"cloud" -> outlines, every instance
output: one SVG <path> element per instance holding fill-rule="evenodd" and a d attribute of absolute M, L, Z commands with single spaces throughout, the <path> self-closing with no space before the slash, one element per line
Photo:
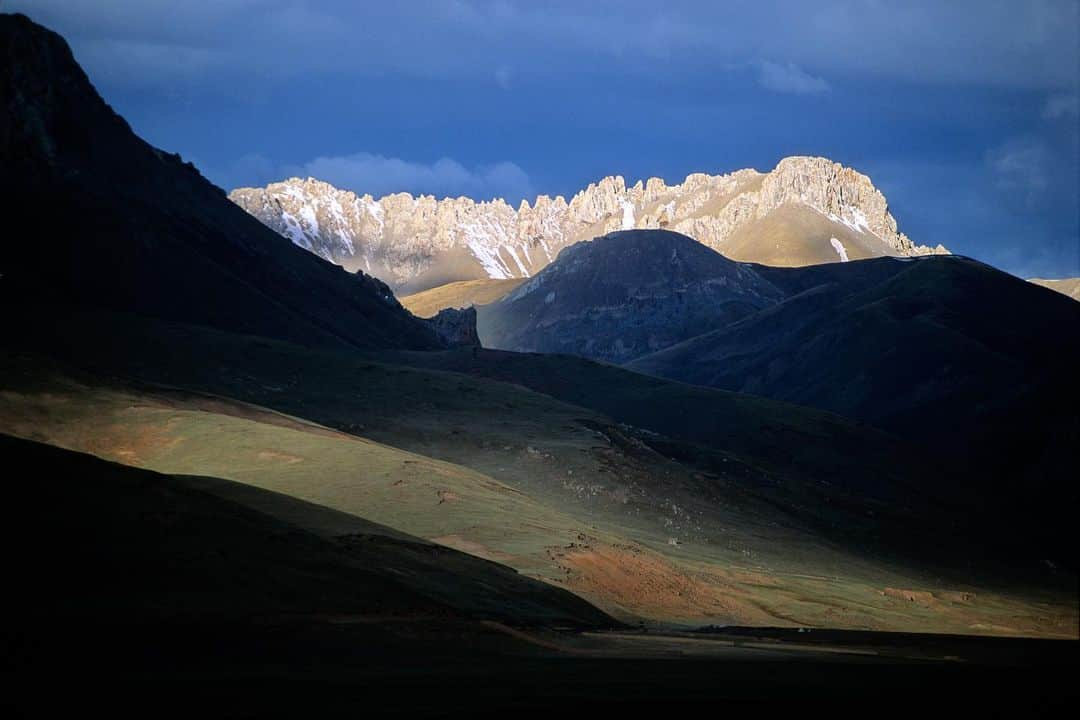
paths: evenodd
<path fill-rule="evenodd" d="M 515 163 L 506 161 L 469 168 L 454 159 L 443 157 L 430 164 L 365 152 L 350 155 L 318 157 L 301 165 L 286 166 L 282 168 L 281 177 L 288 176 L 312 177 L 361 194 L 368 193 L 376 197 L 395 192 L 409 192 L 415 195 L 428 194 L 440 197 L 467 196 L 477 200 L 501 197 L 512 203 L 535 195 L 529 176 Z"/>
<path fill-rule="evenodd" d="M 1070 117 L 1075 118 L 1080 114 L 1080 98 L 1075 94 L 1060 94 L 1049 97 L 1045 105 L 1043 111 L 1043 119 L 1056 120 Z"/>
<path fill-rule="evenodd" d="M 219 52 L 213 49 L 175 43 L 120 40 L 87 42 L 80 50 L 79 61 L 99 70 L 95 75 L 95 80 L 127 88 L 168 87 L 180 82 L 195 82 L 210 73 L 220 72 L 227 64 L 226 58 Z M 123 62 L 116 62 L 117 58 L 123 58 Z"/>
<path fill-rule="evenodd" d="M 1017 138 L 991 150 L 987 154 L 986 161 L 993 174 L 996 187 L 1012 200 L 1021 200 L 1028 209 L 1033 209 L 1043 204 L 1044 193 L 1050 185 L 1050 153 L 1045 143 L 1037 138 Z"/>
<path fill-rule="evenodd" d="M 768 61 L 758 63 L 758 79 L 761 86 L 775 92 L 804 95 L 821 94 L 829 91 L 830 86 L 823 78 L 815 76 L 809 74 L 793 63 L 782 64 Z"/>
<path fill-rule="evenodd" d="M 98 48 L 91 74 L 112 72 L 124 80 L 141 71 L 129 53 L 131 42 L 201 50 L 215 61 L 203 67 L 202 76 L 227 88 L 238 80 L 270 82 L 315 72 L 361 76 L 386 73 L 417 76 L 491 78 L 492 68 L 504 66 L 557 78 L 569 71 L 617 66 L 621 72 L 685 72 L 766 57 L 774 65 L 762 67 L 763 79 L 779 87 L 821 87 L 798 68 L 810 67 L 830 78 L 890 78 L 921 85 L 971 85 L 1059 91 L 1076 88 L 1076 57 L 1080 49 L 1080 3 L 1070 0 L 953 0 L 910 0 L 899 4 L 868 0 L 763 0 L 736 6 L 705 0 L 597 0 L 585 4 L 577 0 L 466 0 L 395 3 L 358 3 L 347 0 L 325 0 L 317 5 L 285 0 L 109 0 L 7 0 L 5 8 L 26 13 L 64 33 L 80 53 L 92 44 Z M 154 81 L 152 64 L 141 83 Z"/>

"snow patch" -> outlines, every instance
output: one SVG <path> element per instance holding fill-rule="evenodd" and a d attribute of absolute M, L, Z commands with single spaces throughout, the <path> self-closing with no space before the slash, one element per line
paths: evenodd
<path fill-rule="evenodd" d="M 632 203 L 624 199 L 619 202 L 621 202 L 623 211 L 622 224 L 621 230 L 630 230 L 635 228 L 635 209 L 633 203 Z"/>
<path fill-rule="evenodd" d="M 512 245 L 507 245 L 505 249 L 512 256 L 518 267 L 523 277 L 529 277 L 529 273 L 527 269 L 520 259 Z"/>
<path fill-rule="evenodd" d="M 288 212 L 282 212 L 282 219 L 284 223 L 283 234 L 288 238 L 296 245 L 312 252 L 313 248 L 309 239 L 305 234 L 295 216 Z"/>
<path fill-rule="evenodd" d="M 329 206 L 331 215 L 336 222 L 338 227 L 336 233 L 339 239 L 346 249 L 349 255 L 355 255 L 355 247 L 349 230 L 349 226 L 344 216 L 343 209 L 337 197 L 332 197 Z"/>
<path fill-rule="evenodd" d="M 475 238 L 469 238 L 467 241 L 467 246 L 472 254 L 480 263 L 484 271 L 489 278 L 498 279 L 508 279 L 512 276 L 499 255 L 498 250 L 487 247 Z"/>
<path fill-rule="evenodd" d="M 828 218 L 833 221 L 843 225 L 854 231 L 868 234 L 872 234 L 870 230 L 866 216 L 859 208 L 853 207 L 848 207 L 843 210 L 841 216 L 830 213 L 826 214 Z"/>
<path fill-rule="evenodd" d="M 307 230 L 310 230 L 312 236 L 317 237 L 320 235 L 320 226 L 313 209 L 309 206 L 305 204 L 299 211 L 300 218 L 307 224 Z"/>
<path fill-rule="evenodd" d="M 380 201 L 374 200 L 369 198 L 365 198 L 365 208 L 370 215 L 375 219 L 381 232 L 384 226 L 384 218 L 383 209 Z"/>
<path fill-rule="evenodd" d="M 840 240 L 834 237 L 830 239 L 830 243 L 839 256 L 841 262 L 848 262 L 849 260 L 846 249 Z"/>

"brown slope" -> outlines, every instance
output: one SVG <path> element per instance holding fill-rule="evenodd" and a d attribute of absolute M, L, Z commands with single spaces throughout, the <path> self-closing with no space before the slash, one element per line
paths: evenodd
<path fill-rule="evenodd" d="M 369 522 L 276 493 L 213 478 L 191 478 L 159 474 L 0 434 L 0 449 L 8 461 L 49 481 L 37 481 L 18 472 L 8 487 L 8 501 L 20 510 L 3 527 L 4 540 L 23 549 L 8 568 L 8 578 L 19 591 L 6 599 L 24 611 L 68 617 L 171 618 L 269 619 L 280 613 L 410 618 L 496 619 L 518 624 L 565 624 L 600 627 L 613 624 L 603 614 L 569 593 L 521 576 L 507 568 Z M 344 536 L 317 535 L 302 527 L 308 523 L 349 530 Z M 282 518 L 304 518 L 300 526 Z"/>
<path fill-rule="evenodd" d="M 511 279 L 484 279 L 453 282 L 420 292 L 398 298 L 402 305 L 415 315 L 425 318 L 432 317 L 444 308 L 460 308 L 488 304 L 499 300 L 527 279 L 525 277 Z"/>
<path fill-rule="evenodd" d="M 896 251 L 872 234 L 860 232 L 828 218 L 808 207 L 789 204 L 777 208 L 764 217 L 737 228 L 720 249 L 725 256 L 741 262 L 750 262 L 773 266 L 801 266 L 840 262 L 843 257 L 853 260 L 896 254 Z M 834 238 L 844 250 L 844 257 L 832 243 Z"/>
<path fill-rule="evenodd" d="M 1055 291 L 1060 293 L 1074 300 L 1080 301 L 1080 277 L 1073 278 L 1051 279 L 1034 278 L 1030 279 L 1030 282 Z"/>

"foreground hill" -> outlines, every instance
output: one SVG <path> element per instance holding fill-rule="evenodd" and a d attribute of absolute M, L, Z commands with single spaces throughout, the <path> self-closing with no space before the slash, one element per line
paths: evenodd
<path fill-rule="evenodd" d="M 31 468 L 50 482 L 12 482 L 8 500 L 20 510 L 2 529 L 7 543 L 22 544 L 35 537 L 36 551 L 22 553 L 8 566 L 9 582 L 22 591 L 6 600 L 24 613 L 40 616 L 69 612 L 71 592 L 78 592 L 81 607 L 77 614 L 94 623 L 104 617 L 131 624 L 165 618 L 269 620 L 283 613 L 393 617 L 406 621 L 442 616 L 460 622 L 496 619 L 522 625 L 562 625 L 593 628 L 612 627 L 614 622 L 573 594 L 522 576 L 504 567 L 379 525 L 283 495 L 214 478 L 163 475 L 0 434 L 0 451 L 10 465 Z"/>
<path fill-rule="evenodd" d="M 48 327 L 30 317 L 11 323 L 0 395 L 0 429 L 160 472 L 219 477 L 291 496 L 492 560 L 580 595 L 622 621 L 664 626 L 712 624 L 801 625 L 1002 634 L 1062 635 L 1070 633 L 1076 611 L 1061 599 L 1068 577 L 1018 562 L 1021 546 L 976 535 L 964 523 L 972 508 L 957 510 L 935 501 L 932 475 L 913 466 L 902 443 L 817 411 L 665 381 L 571 358 L 463 351 L 363 357 L 179 326 L 81 313 Z M 480 363 L 514 375 L 530 375 L 555 395 L 579 394 L 575 405 L 514 385 L 448 371 L 471 363 Z M 305 515 L 283 518 L 311 531 L 322 531 L 327 521 Z M 668 435 L 627 425 L 635 403 L 643 427 L 665 428 Z M 607 402 L 623 423 L 590 407 Z M 236 493 L 230 498 L 248 505 L 252 498 Z M 107 345 L 87 341 L 104 335 Z"/>
<path fill-rule="evenodd" d="M 933 258 L 906 263 L 890 260 L 868 261 L 868 265 L 887 263 L 902 268 L 881 282 L 866 284 L 865 277 L 877 273 L 878 267 L 813 270 L 813 278 L 795 278 L 789 289 L 800 291 L 784 302 L 731 324 L 630 363 L 631 369 L 689 382 L 772 397 L 826 409 L 914 439 L 954 464 L 966 488 L 1007 515 L 1028 518 L 1025 525 L 1044 535 L 1044 553 L 1063 557 L 1051 527 L 1063 524 L 1076 506 L 1076 491 L 1067 480 L 1077 468 L 1080 427 L 1075 401 L 1080 394 L 1080 305 L 974 261 L 962 258 Z M 765 270 L 774 283 L 784 287 L 785 277 L 801 271 Z"/>
<path fill-rule="evenodd" d="M 3 458 L 49 475 L 50 482 L 12 482 L 7 494 L 16 512 L 0 531 L 6 544 L 21 548 L 7 562 L 3 610 L 20 619 L 0 631 L 4 649 L 0 662 L 7 685 L 1 705 L 10 716 L 68 715 L 99 707 L 111 717 L 144 717 L 149 706 L 159 718 L 200 715 L 261 716 L 397 714 L 428 717 L 477 717 L 489 713 L 522 717 L 595 717 L 597 711 L 652 707 L 695 713 L 725 703 L 828 703 L 844 709 L 854 696 L 862 707 L 913 685 L 935 694 L 937 706 L 968 710 L 992 701 L 994 711 L 1031 709 L 1033 697 L 1073 702 L 1067 673 L 1075 664 L 1074 642 L 847 633 L 790 634 L 774 631 L 668 635 L 562 632 L 479 619 L 517 615 L 530 601 L 587 621 L 575 629 L 611 626 L 609 621 L 569 594 L 519 576 L 498 566 L 271 493 L 254 491 L 275 512 L 327 516 L 331 525 L 347 523 L 354 534 L 334 541 L 229 500 L 230 484 L 215 479 L 166 476 L 0 435 Z M 492 601 L 481 613 L 457 605 L 468 598 Z M 913 711 L 902 702 L 891 704 L 901 718 Z M 1056 712 L 1056 703 L 1042 699 L 1034 706 Z M 1006 688 L 988 699 L 986 687 Z"/>
<path fill-rule="evenodd" d="M 515 209 L 501 199 L 481 203 L 465 197 L 441 199 L 399 193 L 377 199 L 313 179 L 293 178 L 261 188 L 239 188 L 228 195 L 233 201 L 296 244 L 349 269 L 361 269 L 388 282 L 398 294 L 411 294 L 456 281 L 532 277 L 557 257 L 562 248 L 617 230 L 665 228 L 685 234 L 735 260 L 786 266 L 845 261 L 887 255 L 919 255 L 946 250 L 918 246 L 899 231 L 885 199 L 866 176 L 824 158 L 794 157 L 782 159 L 770 173 L 742 170 L 726 175 L 693 174 L 671 187 L 658 177 L 628 188 L 622 176 L 607 177 L 576 194 L 571 200 L 543 195 Z"/>
<path fill-rule="evenodd" d="M 0 300 L 7 303 L 73 302 L 207 324 L 223 328 L 329 346 L 431 348 L 441 345 L 431 329 L 402 310 L 385 286 L 372 278 L 351 274 L 294 246 L 241 211 L 191 165 L 142 141 L 98 95 L 61 37 L 19 15 L 0 15 L 0 193 L 5 199 L 6 236 L 0 247 Z"/>
<path fill-rule="evenodd" d="M 620 363 L 732 322 L 779 301 L 785 294 L 751 267 L 730 260 L 681 234 L 661 230 L 616 232 L 563 250 L 557 261 L 495 304 L 478 309 L 478 331 L 485 346 L 519 351 L 568 353 Z"/>
<path fill-rule="evenodd" d="M 74 223 L 86 201 L 117 222 L 146 223 L 150 239 L 120 235 L 118 259 L 137 246 L 136 267 L 86 265 L 115 285 L 159 279 L 134 301 L 126 295 L 90 297 L 82 279 L 51 271 L 81 259 L 83 249 L 64 235 L 56 236 L 51 257 L 18 250 L 11 278 L 4 276 L 0 426 L 6 432 L 158 472 L 219 479 L 196 486 L 321 537 L 369 520 L 404 535 L 476 555 L 579 595 L 620 620 L 670 625 L 738 623 L 859 627 L 1006 634 L 1062 635 L 1076 625 L 1075 609 L 1059 600 L 1069 577 L 1023 562 L 1028 545 L 986 542 L 936 490 L 937 476 L 897 438 L 818 410 L 676 383 L 565 356 L 537 356 L 480 351 L 416 351 L 404 338 L 427 329 L 390 302 L 366 325 L 341 329 L 373 337 L 323 336 L 310 312 L 314 290 L 290 283 L 300 278 L 357 280 L 278 239 L 283 259 L 297 260 L 299 276 L 284 275 L 278 307 L 299 307 L 285 326 L 246 290 L 265 282 L 206 246 L 208 233 L 228 249 L 233 237 L 157 224 L 163 213 L 139 191 L 170 176 L 153 173 L 157 156 L 107 112 L 101 137 L 118 145 L 97 162 L 70 162 L 80 172 L 49 174 L 52 161 L 28 154 L 20 161 L 47 179 L 19 190 L 28 203 L 52 200 L 57 232 Z M 728 261 L 717 264 L 715 288 L 676 250 L 679 281 L 707 298 L 756 307 L 792 291 Z M 203 181 L 177 183 L 175 212 L 210 208 L 226 222 L 239 210 L 223 210 Z M 241 292 L 260 323 L 248 326 L 198 300 L 203 282 L 211 295 Z M 413 588 L 466 586 L 387 551 L 387 573 L 417 574 Z M 96 157 L 96 145 L 73 143 L 60 131 L 29 136 L 50 139 L 53 157 Z M 549 613 L 547 624 L 568 621 L 568 605 L 560 616 L 545 600 L 522 601 L 521 622 Z M 39 44 L 14 34 L 16 48 L 63 48 L 55 37 L 15 17 Z M 217 260 L 205 277 L 185 274 L 181 258 L 202 257 L 194 248 Z M 463 612 L 492 603 L 514 609 L 519 601 L 495 594 L 452 605 Z M 348 297 L 325 309 L 332 322 L 346 322 L 351 306 Z M 269 490 L 334 512 L 299 509 L 258 490 Z M 171 308 L 160 293 L 174 286 L 193 304 Z M 62 87 L 90 92 L 82 75 Z M 108 200 L 115 195 L 129 201 L 123 216 Z M 36 103 L 23 103 L 20 117 L 34 116 Z M 50 50 L 63 70 L 71 56 Z M 644 287 L 652 281 L 647 273 L 629 276 Z M 108 196 L 88 185 L 112 182 Z M 274 251 L 267 267 L 285 272 Z M 711 252 L 692 241 L 684 253 Z M 47 290 L 49 302 L 31 302 Z"/>
<path fill-rule="evenodd" d="M 252 265 L 231 262 L 246 228 L 181 174 L 165 209 L 140 196 L 139 184 L 166 182 L 141 150 L 58 167 L 49 158 L 98 152 L 93 142 L 50 144 L 67 134 L 36 134 L 38 100 L 54 96 L 46 76 L 13 101 L 24 138 L 45 139 L 43 154 L 18 160 L 43 174 L 17 197 L 53 211 L 43 238 L 55 252 L 10 250 L 0 283 L 0 441 L 10 515 L 1 531 L 8 553 L 0 665 L 8 684 L 0 705 L 11 716 L 69 715 L 92 708 L 108 715 L 431 715 L 594 716 L 615 709 L 710 710 L 732 701 L 894 698 L 912 687 L 948 690 L 967 712 L 976 693 L 994 687 L 993 708 L 1032 707 L 1031 698 L 1059 698 L 1071 645 L 990 638 L 880 636 L 865 629 L 1074 638 L 1078 629 L 1074 577 L 1044 565 L 1031 567 L 1023 536 L 976 536 L 965 522 L 979 507 L 941 503 L 933 487 L 944 478 L 898 438 L 819 410 L 670 381 L 576 358 L 462 349 L 432 351 L 426 328 L 388 302 L 364 316 L 368 292 L 323 295 L 317 284 L 357 280 L 288 245 Z M 88 206 L 118 229 L 117 254 L 93 263 L 67 234 Z M 110 248 L 98 223 L 88 220 L 93 251 Z M 861 628 L 857 633 L 807 634 L 805 626 Z M 206 257 L 206 276 L 189 274 L 185 259 Z M 97 277 L 84 280 L 67 271 L 82 260 Z M 788 628 L 719 632 L 734 623 Z M 270 287 L 283 293 L 271 313 L 264 301 Z M 54 37 L 16 17 L 14 28 Z M 614 617 L 640 627 L 613 633 Z M 17 53 L 12 78 L 31 65 Z M 98 298 L 93 283 L 118 292 Z M 386 288 L 359 278 L 376 296 Z M 75 115 L 61 124 L 78 135 Z"/>
<path fill-rule="evenodd" d="M 953 257 L 902 263 L 892 260 L 868 261 L 889 267 L 815 269 L 811 280 L 784 277 L 807 271 L 762 270 L 773 283 L 797 292 L 780 304 L 713 331 L 629 363 L 634 369 L 690 382 L 756 393 L 827 409 L 889 429 L 917 428 L 931 437 L 954 429 L 978 426 L 977 416 L 999 417 L 1023 397 L 1045 400 L 1052 387 L 1064 394 L 1073 387 L 1075 367 L 1080 360 L 1080 306 L 976 261 Z M 882 282 L 864 283 L 865 277 L 888 275 Z"/>
<path fill-rule="evenodd" d="M 502 299 L 478 309 L 478 330 L 486 346 L 516 351 L 566 352 L 604 361 L 624 362 L 633 371 L 820 408 L 918 442 L 918 446 L 941 462 L 953 479 L 934 486 L 957 501 L 975 492 L 998 520 L 1010 517 L 1028 529 L 1047 558 L 1064 559 L 1063 530 L 1077 497 L 1065 480 L 1077 466 L 1078 424 L 1075 404 L 1080 360 L 1080 305 L 975 261 L 957 257 L 887 258 L 800 268 L 775 268 L 734 263 L 686 237 L 665 231 L 618 232 L 565 250 L 553 264 Z M 1030 490 L 1017 499 L 1012 484 L 1018 477 Z M 693 273 L 681 265 L 689 257 Z"/>

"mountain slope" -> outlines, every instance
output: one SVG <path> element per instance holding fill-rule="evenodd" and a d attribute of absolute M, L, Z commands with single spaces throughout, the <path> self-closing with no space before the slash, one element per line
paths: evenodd
<path fill-rule="evenodd" d="M 111 463 L 89 456 L 0 434 L 0 449 L 11 467 L 34 468 L 38 480 L 16 475 L 8 485 L 9 501 L 20 510 L 2 528 L 5 542 L 25 548 L 8 566 L 9 579 L 22 593 L 5 599 L 25 612 L 115 618 L 134 623 L 140 618 L 268 618 L 280 613 L 332 613 L 419 618 L 442 615 L 464 620 L 494 619 L 525 624 L 566 624 L 593 627 L 611 626 L 612 621 L 577 597 L 497 565 L 363 520 L 275 493 L 247 488 L 242 491 L 223 480 L 165 475 Z M 316 533 L 283 517 L 335 528 L 332 533 Z"/>
<path fill-rule="evenodd" d="M 524 278 L 502 280 L 492 279 L 461 281 L 450 283 L 414 294 L 400 297 L 399 301 L 411 312 L 419 317 L 432 317 L 444 308 L 458 308 L 489 304 L 500 299 L 524 282 Z"/>
<path fill-rule="evenodd" d="M 758 394 L 826 409 L 914 439 L 949 461 L 964 480 L 960 487 L 978 486 L 982 501 L 1026 514 L 1036 532 L 1051 531 L 1076 505 L 1076 492 L 1064 479 L 1075 473 L 1080 445 L 1080 420 L 1074 400 L 1080 396 L 1080 304 L 966 258 L 929 258 L 903 263 L 888 258 L 836 269 L 812 269 L 815 278 L 826 281 L 741 321 L 629 363 L 632 369 L 688 382 Z M 882 264 L 902 268 L 880 283 L 849 282 L 847 270 L 859 270 L 864 277 L 878 272 Z M 769 269 L 763 275 L 783 287 L 783 276 L 803 273 L 797 270 Z M 793 291 L 806 283 L 805 277 L 792 284 Z"/>
<path fill-rule="evenodd" d="M 810 269 L 819 284 L 792 296 L 782 304 L 628 364 L 631 368 L 695 383 L 750 391 L 821 407 L 895 430 L 910 426 L 922 405 L 972 409 L 972 404 L 958 401 L 966 393 L 991 397 L 1028 389 L 1043 378 L 1062 378 L 1080 357 L 1080 307 L 976 261 L 952 257 L 924 259 L 905 263 L 885 258 L 839 269 Z M 777 285 L 800 291 L 807 283 L 797 270 L 762 269 L 762 274 Z M 932 430 L 952 423 L 947 419 L 919 418 L 919 426 Z M 863 283 L 853 272 L 880 282 Z"/>
<path fill-rule="evenodd" d="M 574 354 L 620 363 L 729 323 L 780 300 L 784 294 L 748 266 L 731 261 L 682 234 L 660 230 L 615 232 L 565 249 L 553 264 L 496 303 L 478 308 L 478 332 L 486 347 L 529 352 L 552 352 Z"/>
<path fill-rule="evenodd" d="M 866 176 L 824 158 L 794 157 L 782 159 L 770 173 L 742 170 L 726 175 L 691 174 L 680 184 L 669 186 L 657 177 L 628 188 L 622 176 L 607 177 L 587 187 L 569 200 L 543 195 L 514 209 L 501 199 L 480 203 L 466 197 L 441 199 L 398 193 L 378 199 L 336 188 L 320 180 L 293 178 L 261 188 L 241 188 L 229 193 L 233 201 L 296 244 L 349 269 L 362 269 L 386 281 L 400 294 L 411 294 L 456 281 L 532 277 L 555 258 L 564 247 L 618 230 L 664 228 L 685 234 L 735 260 L 782 265 L 801 265 L 889 255 L 916 255 L 947 251 L 918 246 L 899 231 L 885 199 Z"/>
<path fill-rule="evenodd" d="M 0 302 L 27 304 L 73 302 L 208 324 L 232 330 L 322 345 L 428 349 L 441 344 L 432 331 L 400 308 L 386 287 L 372 278 L 352 275 L 294 246 L 233 205 L 192 166 L 143 142 L 99 97 L 61 37 L 19 15 L 0 15 L 0 193 L 5 199 L 5 222 L 9 230 L 0 246 Z"/>
<path fill-rule="evenodd" d="M 1060 293 L 1075 300 L 1080 301 L 1080 278 L 1046 279 L 1034 278 L 1029 281 Z"/>
<path fill-rule="evenodd" d="M 936 504 L 933 472 L 920 472 L 909 447 L 881 433 L 814 410 L 667 381 L 569 357 L 462 351 L 368 354 L 315 350 L 195 327 L 81 313 L 49 327 L 31 316 L 11 323 L 0 393 L 0 424 L 7 430 L 165 472 L 219 475 L 367 517 L 396 529 L 492 559 L 580 594 L 620 619 L 672 623 L 796 624 L 1059 635 L 1075 624 L 1074 611 L 1060 602 L 1059 591 L 1012 590 L 1015 576 L 1057 587 L 1045 568 L 1030 568 L 1013 560 L 1020 547 L 966 534 L 964 516 Z M 589 408 L 607 405 L 618 416 L 671 432 L 666 436 L 618 423 Z M 912 605 L 895 588 L 919 589 L 940 599 Z M 447 371 L 505 373 L 515 385 Z M 520 387 L 526 382 L 579 403 L 573 406 Z M 73 375 L 42 352 L 95 372 Z M 308 528 L 308 516 L 285 519 Z M 978 596 L 955 602 L 959 590 Z"/>

